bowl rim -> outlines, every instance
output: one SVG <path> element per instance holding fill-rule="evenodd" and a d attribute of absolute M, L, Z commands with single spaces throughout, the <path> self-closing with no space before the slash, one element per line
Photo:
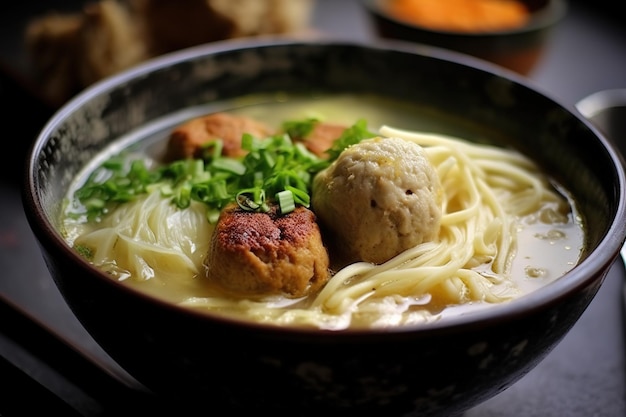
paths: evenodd
<path fill-rule="evenodd" d="M 22 197 L 25 212 L 35 236 L 43 242 L 40 246 L 47 246 L 58 256 L 65 256 L 84 270 L 91 272 L 94 278 L 123 292 L 180 315 L 273 334 L 290 334 L 298 337 L 328 334 L 335 338 L 351 338 L 356 337 L 364 339 L 382 334 L 393 335 L 419 334 L 425 337 L 436 333 L 459 332 L 471 332 L 473 328 L 486 327 L 508 320 L 520 318 L 534 312 L 541 311 L 598 280 L 603 280 L 611 266 L 618 257 L 626 239 L 626 172 L 619 155 L 612 145 L 586 118 L 574 110 L 566 110 L 570 115 L 592 130 L 613 163 L 616 179 L 616 209 L 615 218 L 606 234 L 589 256 L 560 278 L 541 288 L 517 299 L 512 302 L 425 324 L 396 326 L 381 328 L 330 330 L 314 328 L 257 323 L 248 320 L 233 318 L 176 305 L 115 281 L 81 257 L 66 242 L 47 217 L 38 191 L 37 162 L 55 127 L 89 100 L 148 73 L 187 61 L 216 54 L 261 47 L 306 46 L 324 47 L 349 46 L 367 49 L 395 50 L 401 53 L 424 55 L 465 65 L 511 81 L 536 92 L 560 107 L 565 107 L 535 86 L 527 78 L 455 52 L 429 46 L 419 47 L 406 42 L 392 40 L 362 41 L 324 37 L 305 38 L 286 36 L 269 36 L 257 38 L 220 41 L 193 47 L 160 56 L 93 84 L 71 99 L 53 114 L 32 143 L 26 161 L 23 178 Z"/>
<path fill-rule="evenodd" d="M 520 35 L 549 28 L 561 20 L 567 13 L 569 5 L 567 0 L 547 0 L 546 5 L 536 12 L 532 13 L 528 23 L 520 27 L 493 31 L 477 31 L 475 32 L 439 29 L 426 26 L 421 26 L 388 13 L 381 5 L 385 0 L 358 0 L 370 15 L 372 17 L 385 20 L 389 23 L 394 24 L 406 30 L 412 30 L 435 35 L 446 36 L 452 38 L 468 38 L 472 39 L 487 38 L 491 38 L 509 35 Z"/>
<path fill-rule="evenodd" d="M 576 109 L 587 118 L 592 118 L 601 113 L 612 108 L 621 107 L 626 107 L 626 88 L 616 87 L 618 88 L 610 88 L 593 92 L 579 100 L 575 105 Z"/>

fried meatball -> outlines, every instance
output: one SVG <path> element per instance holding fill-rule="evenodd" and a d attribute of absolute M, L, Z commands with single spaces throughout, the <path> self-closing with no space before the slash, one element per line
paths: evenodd
<path fill-rule="evenodd" d="M 332 235 L 334 243 L 346 262 L 365 261 L 379 264 L 420 243 L 434 239 L 438 233 L 442 212 L 441 206 L 443 191 L 436 171 L 422 148 L 418 144 L 399 138 L 388 138 L 376 137 L 347 148 L 333 164 L 313 178 L 312 207 L 321 223 Z"/>
<path fill-rule="evenodd" d="M 180 159 L 202 157 L 202 151 L 205 144 L 211 140 L 221 139 L 223 143 L 222 155 L 232 157 L 237 157 L 245 155 L 245 151 L 241 147 L 242 134 L 247 133 L 259 138 L 264 138 L 273 134 L 273 129 L 261 122 L 251 118 L 222 112 L 208 115 L 192 119 L 174 129 L 171 133 L 168 141 L 165 159 L 170 161 Z"/>
<path fill-rule="evenodd" d="M 281 294 L 291 298 L 303 297 L 319 289 L 329 278 L 329 257 L 323 243 L 314 213 L 309 209 L 299 206 L 292 212 L 282 216 L 274 206 L 269 213 L 249 212 L 243 210 L 233 203 L 221 213 L 212 238 L 211 247 L 205 262 L 207 273 L 207 277 L 228 290 L 249 295 L 260 295 Z"/>

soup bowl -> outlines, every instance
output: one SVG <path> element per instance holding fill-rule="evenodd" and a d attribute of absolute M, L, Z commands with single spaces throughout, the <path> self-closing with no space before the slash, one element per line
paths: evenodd
<path fill-rule="evenodd" d="M 530 74 L 540 61 L 544 50 L 549 43 L 552 31 L 567 13 L 568 4 L 566 0 L 521 0 L 517 2 L 528 12 L 527 19 L 523 24 L 513 23 L 513 19 L 509 21 L 514 12 L 498 12 L 491 10 L 491 14 L 480 15 L 475 8 L 470 8 L 472 2 L 467 2 L 469 10 L 465 14 L 461 11 L 449 10 L 445 21 L 441 19 L 441 9 L 433 2 L 416 16 L 404 14 L 393 9 L 394 0 L 361 0 L 362 5 L 378 34 L 382 37 L 417 42 L 450 49 L 475 56 L 492 62 L 525 75 Z M 435 9 L 429 18 L 426 9 L 427 7 Z M 502 21 L 495 17 L 501 14 Z"/>
<path fill-rule="evenodd" d="M 455 52 L 393 41 L 369 44 L 329 39 L 266 38 L 223 42 L 200 46 L 160 57 L 92 86 L 62 107 L 41 130 L 28 157 L 23 194 L 24 208 L 54 282 L 80 322 L 109 355 L 159 399 L 175 409 L 210 415 L 215 407 L 232 412 L 262 412 L 292 416 L 334 415 L 453 416 L 507 389 L 538 364 L 565 336 L 593 299 L 623 245 L 626 234 L 625 180 L 620 158 L 609 142 L 582 116 L 552 100 L 517 74 Z M 248 96 L 267 93 L 281 97 L 291 94 L 370 94 L 417 105 L 425 114 L 408 113 L 410 117 L 439 120 L 427 128 L 435 132 L 461 134 L 473 140 L 488 137 L 528 155 L 545 173 L 571 192 L 586 231 L 578 263 L 559 279 L 512 302 L 424 324 L 337 330 L 263 324 L 186 308 L 129 287 L 96 268 L 66 242 L 60 218 L 70 185 L 95 157 L 111 146 L 128 146 L 118 139 L 152 134 L 189 116 L 188 109 L 215 110 L 225 101 L 242 106 Z"/>

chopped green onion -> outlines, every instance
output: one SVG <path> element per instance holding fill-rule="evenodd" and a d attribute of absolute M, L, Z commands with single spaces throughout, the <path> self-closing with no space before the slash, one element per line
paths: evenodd
<path fill-rule="evenodd" d="M 367 122 L 363 119 L 359 119 L 356 123 L 344 131 L 340 138 L 334 141 L 334 142 L 330 149 L 325 152 L 329 155 L 331 161 L 335 160 L 343 150 L 350 146 L 359 142 L 364 139 L 376 136 L 376 134 L 367 130 Z"/>
<path fill-rule="evenodd" d="M 305 138 L 312 132 L 316 124 L 321 121 L 317 118 L 309 118 L 299 121 L 288 121 L 284 122 L 282 126 L 284 131 L 291 137 L 300 139 Z"/>
<path fill-rule="evenodd" d="M 290 191 L 295 203 L 303 206 L 309 209 L 310 205 L 310 196 L 308 192 L 304 190 L 290 186 L 286 186 L 286 191 Z"/>
<path fill-rule="evenodd" d="M 174 192 L 172 187 L 171 184 L 170 184 L 165 183 L 160 185 L 159 190 L 162 196 L 166 197 L 170 197 L 172 196 Z M 148 188 L 148 193 L 150 190 L 150 188 Z"/>
<path fill-rule="evenodd" d="M 207 219 L 211 224 L 215 224 L 219 219 L 220 213 L 221 215 L 221 209 L 209 208 L 207 211 Z"/>
<path fill-rule="evenodd" d="M 150 170 L 142 159 L 132 160 L 122 154 L 112 157 L 91 173 L 83 185 L 75 192 L 74 197 L 83 206 L 69 215 L 86 216 L 88 220 L 94 220 L 108 212 L 111 206 L 131 201 L 141 194 L 158 191 L 181 209 L 188 208 L 192 200 L 207 204 L 207 217 L 213 224 L 219 217 L 220 211 L 229 203 L 236 202 L 245 210 L 268 212 L 270 202 L 265 197 L 270 195 L 283 212 L 293 211 L 298 204 L 309 208 L 312 180 L 316 174 L 330 165 L 345 148 L 375 134 L 368 131 L 365 120 L 360 120 L 346 130 L 326 153 L 331 156 L 327 159 L 318 157 L 307 149 L 299 140 L 309 134 L 319 120 L 314 117 L 300 121 L 288 121 L 283 124 L 284 133 L 264 138 L 257 138 L 247 133 L 242 135 L 242 149 L 247 152 L 244 157 L 236 158 L 222 156 L 223 144 L 222 140 L 215 140 L 203 145 L 202 158 L 177 160 Z"/>
<path fill-rule="evenodd" d="M 212 163 L 212 168 L 219 170 L 228 172 L 237 175 L 242 175 L 246 172 L 246 167 L 239 161 L 232 158 L 227 158 L 221 157 L 215 159 Z"/>
<path fill-rule="evenodd" d="M 94 255 L 94 251 L 89 247 L 85 245 L 81 244 L 76 244 L 75 248 L 79 254 L 88 260 L 93 260 Z"/>
<path fill-rule="evenodd" d="M 236 196 L 236 201 L 241 209 L 248 211 L 258 211 L 267 212 L 269 208 L 265 205 L 265 191 L 260 188 L 249 189 L 240 191 Z"/>
<path fill-rule="evenodd" d="M 83 202 L 84 206 L 89 210 L 96 209 L 100 209 L 105 207 L 105 202 L 103 199 L 99 198 L 92 198 Z"/>
<path fill-rule="evenodd" d="M 191 202 L 192 187 L 190 183 L 185 183 L 177 189 L 177 193 L 172 199 L 176 206 L 181 209 L 188 208 Z"/>
<path fill-rule="evenodd" d="M 203 159 L 210 160 L 218 158 L 222 155 L 223 149 L 223 141 L 218 139 L 212 140 L 202 145 L 202 153 Z"/>
<path fill-rule="evenodd" d="M 253 150 L 255 142 L 256 142 L 255 138 L 251 135 L 247 133 L 242 134 L 241 147 L 244 150 L 249 152 Z"/>
<path fill-rule="evenodd" d="M 285 190 L 277 193 L 276 195 L 276 199 L 278 202 L 279 207 L 282 214 L 286 214 L 294 211 L 296 207 L 293 194 L 290 190 Z"/>

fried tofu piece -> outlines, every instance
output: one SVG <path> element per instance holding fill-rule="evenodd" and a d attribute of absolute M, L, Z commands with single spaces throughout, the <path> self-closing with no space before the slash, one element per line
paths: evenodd
<path fill-rule="evenodd" d="M 303 297 L 316 291 L 327 282 L 330 276 L 328 252 L 322 242 L 321 232 L 316 222 L 315 214 L 307 208 L 300 206 L 290 213 L 282 216 L 274 205 L 269 213 L 243 211 L 237 204 L 232 204 L 223 210 L 213 235 L 210 250 L 205 262 L 208 278 L 229 291 L 250 295 L 264 295 L 281 294 L 291 298 Z"/>
<path fill-rule="evenodd" d="M 263 123 L 247 117 L 235 115 L 223 112 L 220 112 L 192 119 L 174 129 L 169 136 L 165 159 L 170 161 L 181 159 L 202 157 L 202 151 L 208 142 L 218 139 L 222 140 L 223 144 L 222 156 L 239 157 L 247 153 L 241 147 L 241 140 L 244 133 L 248 133 L 258 138 L 265 138 L 272 135 L 273 131 L 270 127 Z"/>

